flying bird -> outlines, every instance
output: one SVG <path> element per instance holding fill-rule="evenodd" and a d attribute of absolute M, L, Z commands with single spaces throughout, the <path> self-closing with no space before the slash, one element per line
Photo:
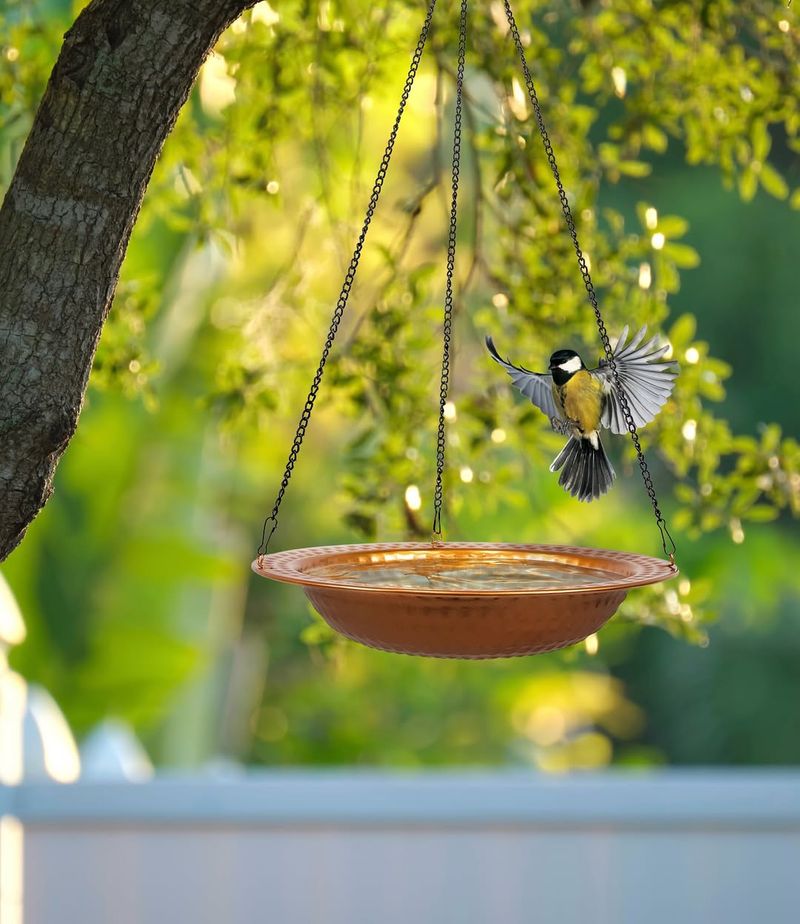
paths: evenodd
<path fill-rule="evenodd" d="M 486 336 L 486 345 L 493 359 L 507 370 L 515 387 L 549 418 L 553 429 L 571 437 L 549 468 L 552 472 L 560 471 L 559 483 L 568 493 L 582 501 L 590 501 L 606 494 L 616 475 L 600 441 L 600 429 L 605 428 L 616 434 L 626 434 L 628 430 L 618 388 L 609 363 L 603 358 L 596 369 L 587 369 L 579 355 L 569 348 L 553 352 L 549 362 L 549 373 L 537 373 L 500 358 L 491 336 Z M 677 374 L 676 364 L 661 359 L 670 346 L 659 346 L 657 336 L 644 343 L 647 328 L 643 327 L 627 343 L 629 330 L 627 325 L 621 333 L 613 352 L 616 368 L 634 422 L 638 428 L 650 422 L 659 412 L 671 394 Z"/>

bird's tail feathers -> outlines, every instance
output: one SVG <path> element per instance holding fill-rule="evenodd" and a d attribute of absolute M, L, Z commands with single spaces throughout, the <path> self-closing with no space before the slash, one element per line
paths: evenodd
<path fill-rule="evenodd" d="M 604 495 L 609 489 L 615 477 L 614 470 L 599 439 L 596 448 L 589 439 L 572 436 L 550 466 L 552 472 L 560 471 L 559 484 L 571 495 L 582 501 L 590 501 Z"/>

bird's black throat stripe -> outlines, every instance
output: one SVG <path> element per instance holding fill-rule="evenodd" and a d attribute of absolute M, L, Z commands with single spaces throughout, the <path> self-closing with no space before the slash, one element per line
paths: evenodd
<path fill-rule="evenodd" d="M 573 371 L 567 371 L 557 366 L 552 368 L 551 372 L 553 381 L 557 387 L 561 388 L 572 378 L 577 370 Z"/>

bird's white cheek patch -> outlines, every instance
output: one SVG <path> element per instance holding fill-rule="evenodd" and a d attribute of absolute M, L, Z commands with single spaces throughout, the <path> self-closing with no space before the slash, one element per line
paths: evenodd
<path fill-rule="evenodd" d="M 559 365 L 559 368 L 568 373 L 574 373 L 581 369 L 582 365 L 580 358 L 576 356 Z"/>

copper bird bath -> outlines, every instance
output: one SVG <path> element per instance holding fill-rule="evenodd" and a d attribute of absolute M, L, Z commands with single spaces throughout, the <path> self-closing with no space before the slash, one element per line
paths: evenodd
<path fill-rule="evenodd" d="M 615 613 L 630 588 L 662 581 L 678 573 L 669 562 L 636 554 L 555 546 L 453 542 L 444 544 L 396 543 L 334 546 L 285 551 L 260 557 L 253 564 L 253 571 L 267 578 L 301 585 L 312 604 L 331 627 L 352 640 L 386 651 L 445 658 L 483 659 L 535 654 L 575 644 L 597 630 Z"/>

